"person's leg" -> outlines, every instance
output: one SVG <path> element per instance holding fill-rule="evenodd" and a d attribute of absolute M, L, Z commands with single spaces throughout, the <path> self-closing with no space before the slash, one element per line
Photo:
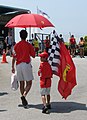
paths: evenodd
<path fill-rule="evenodd" d="M 80 48 L 80 56 L 82 59 L 82 48 Z"/>
<path fill-rule="evenodd" d="M 22 103 L 24 106 L 25 108 L 28 104 L 27 100 L 26 100 L 24 95 L 25 89 L 25 81 L 20 81 L 20 91 L 22 96 L 21 97 Z"/>
<path fill-rule="evenodd" d="M 11 55 L 11 48 L 9 44 L 8 49 L 8 54 Z"/>
<path fill-rule="evenodd" d="M 21 97 L 22 101 L 22 103 L 26 108 L 28 104 L 28 103 L 25 97 L 26 97 L 27 94 L 31 88 L 32 84 L 32 80 L 30 81 L 26 81 L 26 87 L 24 89 L 23 96 Z"/>
<path fill-rule="evenodd" d="M 82 50 L 82 56 L 84 59 L 84 47 Z"/>
<path fill-rule="evenodd" d="M 46 105 L 48 109 L 51 109 L 50 99 L 50 95 L 47 95 L 47 105 Z"/>
<path fill-rule="evenodd" d="M 75 54 L 76 50 L 74 47 L 73 51 L 73 55 L 75 58 Z"/>
<path fill-rule="evenodd" d="M 46 105 L 46 99 L 45 95 L 43 95 L 41 96 L 43 104 L 45 107 Z"/>
<path fill-rule="evenodd" d="M 43 113 L 49 114 L 47 113 L 49 113 L 48 109 L 46 105 L 46 99 L 45 95 L 40 96 L 42 97 L 42 101 L 44 106 L 43 105 L 42 112 Z"/>
<path fill-rule="evenodd" d="M 73 57 L 73 49 L 71 47 L 71 54 Z"/>
<path fill-rule="evenodd" d="M 75 50 L 76 49 L 72 48 L 72 57 L 76 56 L 75 55 Z"/>
<path fill-rule="evenodd" d="M 23 96 L 25 89 L 24 90 L 25 82 L 24 81 L 20 81 L 20 91 L 22 96 Z"/>
<path fill-rule="evenodd" d="M 10 58 L 11 56 L 11 49 L 10 47 L 9 52 Z"/>
<path fill-rule="evenodd" d="M 40 91 L 42 102 L 45 107 L 46 105 L 46 97 L 45 96 L 46 92 L 46 88 L 41 88 Z"/>
<path fill-rule="evenodd" d="M 32 84 L 32 80 L 28 81 L 26 81 L 26 85 L 23 95 L 24 96 L 26 97 L 27 93 L 30 91 Z"/>
<path fill-rule="evenodd" d="M 40 90 L 42 102 L 43 104 L 42 113 L 44 113 L 48 114 L 49 113 L 48 109 L 46 105 L 46 88 L 41 88 Z"/>
<path fill-rule="evenodd" d="M 47 95 L 47 104 L 50 104 L 50 95 Z"/>
<path fill-rule="evenodd" d="M 50 98 L 50 92 L 51 88 L 47 88 L 47 105 L 46 105 L 48 109 L 51 109 Z"/>

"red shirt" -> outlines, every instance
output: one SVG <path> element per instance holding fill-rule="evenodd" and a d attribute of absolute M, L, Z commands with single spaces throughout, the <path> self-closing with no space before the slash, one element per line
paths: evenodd
<path fill-rule="evenodd" d="M 76 44 L 75 38 L 70 38 L 70 43 L 72 44 Z"/>
<path fill-rule="evenodd" d="M 44 43 L 47 48 L 51 47 L 50 46 L 50 41 L 51 40 L 48 39 L 44 40 Z"/>
<path fill-rule="evenodd" d="M 52 70 L 50 64 L 47 62 L 41 62 L 39 69 L 40 83 L 40 87 L 42 88 L 46 88 L 51 87 L 51 82 L 52 74 Z"/>
<path fill-rule="evenodd" d="M 30 57 L 31 55 L 34 59 L 35 55 L 35 53 L 34 48 L 31 44 L 24 40 L 23 40 L 19 42 L 14 46 L 14 51 L 13 55 L 16 59 L 17 63 L 16 61 L 16 64 L 22 63 L 20 62 L 25 62 L 29 63 L 30 61 Z"/>

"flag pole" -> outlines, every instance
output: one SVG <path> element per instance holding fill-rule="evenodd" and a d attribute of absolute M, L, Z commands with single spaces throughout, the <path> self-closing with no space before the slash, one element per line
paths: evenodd
<path fill-rule="evenodd" d="M 37 15 L 38 13 L 38 5 L 37 7 Z"/>
<path fill-rule="evenodd" d="M 69 32 L 70 38 L 71 36 L 71 32 Z"/>

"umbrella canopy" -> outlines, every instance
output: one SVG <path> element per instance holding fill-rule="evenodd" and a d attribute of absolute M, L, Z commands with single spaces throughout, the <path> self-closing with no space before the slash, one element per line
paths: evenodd
<path fill-rule="evenodd" d="M 6 27 L 12 28 L 17 27 L 25 28 L 30 27 L 36 27 L 40 28 L 49 27 L 54 27 L 54 26 L 48 19 L 41 15 L 37 14 L 20 14 L 22 15 L 18 15 L 11 19 L 5 26 Z"/>

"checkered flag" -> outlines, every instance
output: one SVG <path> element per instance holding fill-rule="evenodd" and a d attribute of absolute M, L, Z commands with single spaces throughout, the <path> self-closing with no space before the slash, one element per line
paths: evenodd
<path fill-rule="evenodd" d="M 48 61 L 51 66 L 53 73 L 53 74 L 58 75 L 58 70 L 60 63 L 60 43 L 59 42 L 60 40 L 56 32 L 54 31 L 53 30 L 52 36 L 51 43 L 50 47 L 48 51 L 49 56 Z"/>

